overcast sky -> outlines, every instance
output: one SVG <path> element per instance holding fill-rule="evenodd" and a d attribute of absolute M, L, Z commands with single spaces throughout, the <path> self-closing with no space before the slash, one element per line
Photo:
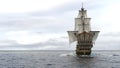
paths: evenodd
<path fill-rule="evenodd" d="M 61 49 L 68 50 L 75 50 L 76 45 L 74 43 L 70 45 L 69 46 L 68 34 L 67 36 L 67 31 L 75 29 L 74 28 L 74 18 L 77 17 L 78 13 L 78 10 L 81 9 L 81 5 L 82 1 L 84 3 L 84 7 L 87 11 L 88 13 L 88 17 L 90 17 L 92 18 L 91 23 L 92 30 L 99 30 L 100 32 L 99 36 L 93 48 L 95 50 L 112 50 L 110 49 L 115 50 L 115 49 L 120 50 L 120 22 L 119 18 L 120 14 L 120 0 L 0 0 L 0 50 L 7 50 L 5 49 L 12 50 L 24 50 L 28 49 L 39 50 L 53 50 L 51 49 L 58 50 L 63 50 Z"/>

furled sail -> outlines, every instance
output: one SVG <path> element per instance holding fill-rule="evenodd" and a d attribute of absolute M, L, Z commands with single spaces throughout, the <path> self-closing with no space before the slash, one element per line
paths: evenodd
<path fill-rule="evenodd" d="M 76 40 L 77 42 L 77 37 L 76 36 L 78 31 L 68 31 L 69 41 L 71 43 L 75 42 Z"/>
<path fill-rule="evenodd" d="M 94 44 L 96 40 L 100 31 L 90 31 L 93 35 L 93 39 L 92 40 Z"/>

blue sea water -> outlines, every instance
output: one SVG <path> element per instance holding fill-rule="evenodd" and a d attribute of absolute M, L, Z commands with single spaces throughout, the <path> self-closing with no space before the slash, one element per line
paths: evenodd
<path fill-rule="evenodd" d="M 120 51 L 115 51 L 111 50 L 107 51 L 98 50 L 97 52 L 97 50 L 92 52 L 91 56 L 85 57 L 87 56 L 82 57 L 78 57 L 76 56 L 74 51 L 62 50 L 58 50 L 60 51 L 55 50 L 47 51 L 49 50 L 44 51 L 38 50 L 34 51 L 30 50 L 32 51 L 0 51 L 0 68 L 120 68 Z"/>

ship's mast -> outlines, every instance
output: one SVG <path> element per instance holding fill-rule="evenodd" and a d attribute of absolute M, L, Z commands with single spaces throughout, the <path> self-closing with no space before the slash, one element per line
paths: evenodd
<path fill-rule="evenodd" d="M 85 11 L 83 7 L 83 3 L 82 1 L 82 6 L 81 10 L 82 14 L 81 16 L 83 29 L 83 33 L 85 30 L 85 26 L 84 19 L 85 21 L 84 17 L 85 19 L 84 12 Z"/>
<path fill-rule="evenodd" d="M 82 15 L 81 16 L 83 28 L 83 33 L 85 30 L 85 28 L 84 17 L 85 19 L 84 12 L 83 4 L 81 9 Z"/>

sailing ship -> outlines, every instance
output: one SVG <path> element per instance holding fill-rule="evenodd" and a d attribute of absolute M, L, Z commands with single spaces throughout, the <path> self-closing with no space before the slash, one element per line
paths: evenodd
<path fill-rule="evenodd" d="M 69 42 L 71 43 L 77 41 L 76 50 L 76 54 L 79 55 L 90 55 L 91 54 L 91 50 L 97 38 L 100 31 L 91 31 L 91 29 L 90 22 L 91 18 L 87 17 L 87 10 L 85 10 L 82 6 L 81 11 L 80 9 L 77 17 L 76 19 L 75 17 L 75 27 L 74 31 L 68 31 L 69 38 Z"/>

